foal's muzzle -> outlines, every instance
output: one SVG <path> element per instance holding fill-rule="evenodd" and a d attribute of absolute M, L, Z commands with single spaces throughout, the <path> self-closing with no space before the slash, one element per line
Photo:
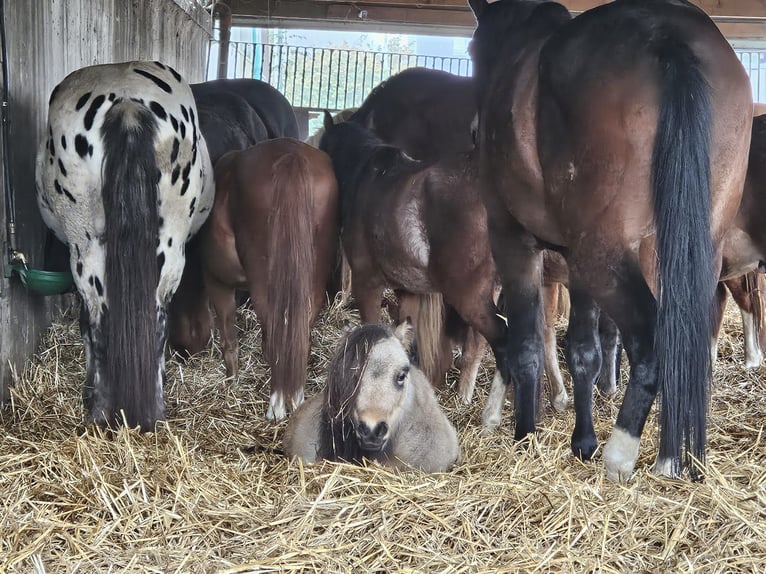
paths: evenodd
<path fill-rule="evenodd" d="M 372 428 L 362 421 L 358 421 L 355 431 L 361 447 L 366 450 L 371 451 L 381 451 L 387 443 L 389 436 L 388 434 L 389 428 L 387 423 L 383 421 L 379 422 Z"/>

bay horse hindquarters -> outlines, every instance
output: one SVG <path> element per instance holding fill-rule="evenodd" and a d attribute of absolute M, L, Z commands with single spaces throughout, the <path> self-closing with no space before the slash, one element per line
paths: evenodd
<path fill-rule="evenodd" d="M 302 405 L 291 417 L 284 438 L 285 454 L 311 464 L 323 459 L 361 464 L 365 458 L 393 467 L 416 468 L 429 472 L 444 472 L 460 461 L 461 453 L 456 431 L 442 410 L 429 381 L 421 371 L 410 363 L 409 349 L 414 337 L 412 326 L 408 321 L 399 325 L 394 332 L 386 325 L 366 324 L 356 328 L 343 340 L 329 366 L 325 388 Z"/>
<path fill-rule="evenodd" d="M 212 170 L 205 142 L 197 128 L 195 104 L 190 89 L 175 70 L 158 62 L 132 62 L 85 67 L 72 73 L 55 88 L 50 97 L 47 133 L 37 157 L 37 197 L 43 220 L 69 248 L 72 273 L 82 299 L 81 328 L 85 349 L 87 371 L 83 397 L 89 420 L 102 424 L 126 424 L 150 431 L 164 416 L 163 388 L 167 304 L 178 285 L 184 266 L 184 245 L 206 220 L 213 199 Z"/>
<path fill-rule="evenodd" d="M 704 456 L 714 292 L 720 264 L 720 244 L 740 201 L 746 166 L 752 103 L 749 81 L 735 53 L 706 14 L 682 0 L 617 1 L 592 9 L 573 19 L 559 3 L 528 0 L 471 1 L 478 22 L 472 48 L 478 85 L 486 87 L 479 101 L 479 142 L 486 202 L 497 263 L 510 304 L 509 368 L 517 386 L 516 435 L 520 437 L 534 431 L 534 390 L 541 361 L 539 323 L 539 249 L 554 245 L 568 258 L 572 304 L 569 364 L 574 379 L 576 422 L 571 444 L 576 454 L 589 459 L 597 445 L 592 420 L 592 387 L 601 365 L 596 338 L 599 305 L 618 324 L 631 365 L 631 380 L 611 438 L 603 453 L 609 478 L 628 479 L 638 457 L 640 436 L 657 391 L 662 386 L 660 441 L 657 472 L 674 475 Z M 657 271 L 640 266 L 639 250 L 656 254 Z M 497 66 L 513 54 L 512 66 Z"/>
<path fill-rule="evenodd" d="M 264 355 L 271 368 L 271 395 L 267 418 L 280 419 L 302 402 L 310 345 L 310 329 L 324 304 L 325 290 L 335 263 L 339 241 L 337 184 L 329 157 L 323 152 L 297 140 L 286 138 L 265 141 L 243 151 L 226 154 L 216 165 L 216 198 L 212 214 L 199 239 L 206 290 L 212 304 L 221 336 L 227 375 L 236 376 L 238 372 L 238 346 L 235 322 L 235 288 L 247 288 L 262 326 Z"/>

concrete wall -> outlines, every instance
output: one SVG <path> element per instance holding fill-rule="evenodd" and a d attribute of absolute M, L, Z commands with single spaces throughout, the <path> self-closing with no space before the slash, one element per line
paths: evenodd
<path fill-rule="evenodd" d="M 34 159 L 47 117 L 47 102 L 52 88 L 73 70 L 89 65 L 139 59 L 159 60 L 171 65 L 190 82 L 203 81 L 211 25 L 210 18 L 197 0 L 4 0 L 9 74 L 10 129 L 9 142 L 1 148 L 10 156 L 10 170 L 15 195 L 18 249 L 26 254 L 31 267 L 44 268 L 43 253 L 45 231 L 35 202 Z M 0 260 L 0 395 L 7 395 L 7 386 L 11 380 L 11 365 L 20 373 L 24 362 L 35 349 L 42 334 L 62 301 L 61 297 L 43 298 L 26 292 L 15 277 L 7 278 L 6 221 L 4 191 L 0 196 L 0 242 L 3 246 Z"/>

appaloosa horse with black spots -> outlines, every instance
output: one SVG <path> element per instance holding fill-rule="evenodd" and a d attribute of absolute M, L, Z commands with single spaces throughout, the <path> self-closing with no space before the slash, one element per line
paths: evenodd
<path fill-rule="evenodd" d="M 37 157 L 37 199 L 45 223 L 69 246 L 71 268 L 82 302 L 80 325 L 85 347 L 87 373 L 83 396 L 89 421 L 106 425 L 126 423 L 150 432 L 165 415 L 163 396 L 166 308 L 181 279 L 185 258 L 184 245 L 208 217 L 214 194 L 212 172 L 206 144 L 198 128 L 195 103 L 189 87 L 175 70 L 159 62 L 132 62 L 85 67 L 70 74 L 54 89 L 50 97 L 47 133 Z"/>
<path fill-rule="evenodd" d="M 592 420 L 592 386 L 602 363 L 597 344 L 599 309 L 603 308 L 618 326 L 631 364 L 630 382 L 612 435 L 603 452 L 608 478 L 629 479 L 638 457 L 640 436 L 657 392 L 662 387 L 659 453 L 655 471 L 676 476 L 695 459 L 704 460 L 714 298 L 721 262 L 721 242 L 737 211 L 745 178 L 753 106 L 748 77 L 730 45 L 704 11 L 683 0 L 616 0 L 572 18 L 565 6 L 542 0 L 469 0 L 478 22 L 471 46 L 478 101 L 478 145 L 480 150 L 482 190 L 487 209 L 493 252 L 503 284 L 509 328 L 506 348 L 510 375 L 515 385 L 515 436 L 520 439 L 535 431 L 536 397 L 542 359 L 540 296 L 542 248 L 554 248 L 566 256 L 570 275 L 569 363 L 574 383 L 576 422 L 571 444 L 575 454 L 588 460 L 598 447 Z M 651 269 L 641 265 L 640 252 L 650 253 Z"/>

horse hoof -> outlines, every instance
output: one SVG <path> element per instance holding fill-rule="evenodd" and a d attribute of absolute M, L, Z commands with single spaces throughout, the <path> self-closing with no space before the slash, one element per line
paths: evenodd
<path fill-rule="evenodd" d="M 598 446 L 598 442 L 594 433 L 593 434 L 578 438 L 573 437 L 571 443 L 572 453 L 581 460 L 590 461 Z"/>
<path fill-rule="evenodd" d="M 269 421 L 278 422 L 286 418 L 287 414 L 285 405 L 284 400 L 275 400 L 272 396 L 267 412 L 266 417 Z"/>
<path fill-rule="evenodd" d="M 569 405 L 569 398 L 567 393 L 564 391 L 551 398 L 551 404 L 553 408 L 556 412 L 562 412 L 566 411 Z"/>
<path fill-rule="evenodd" d="M 639 450 L 640 438 L 631 436 L 627 431 L 615 427 L 611 436 L 604 449 L 603 457 L 605 462 L 607 479 L 617 482 L 627 482 L 633 473 Z"/>

